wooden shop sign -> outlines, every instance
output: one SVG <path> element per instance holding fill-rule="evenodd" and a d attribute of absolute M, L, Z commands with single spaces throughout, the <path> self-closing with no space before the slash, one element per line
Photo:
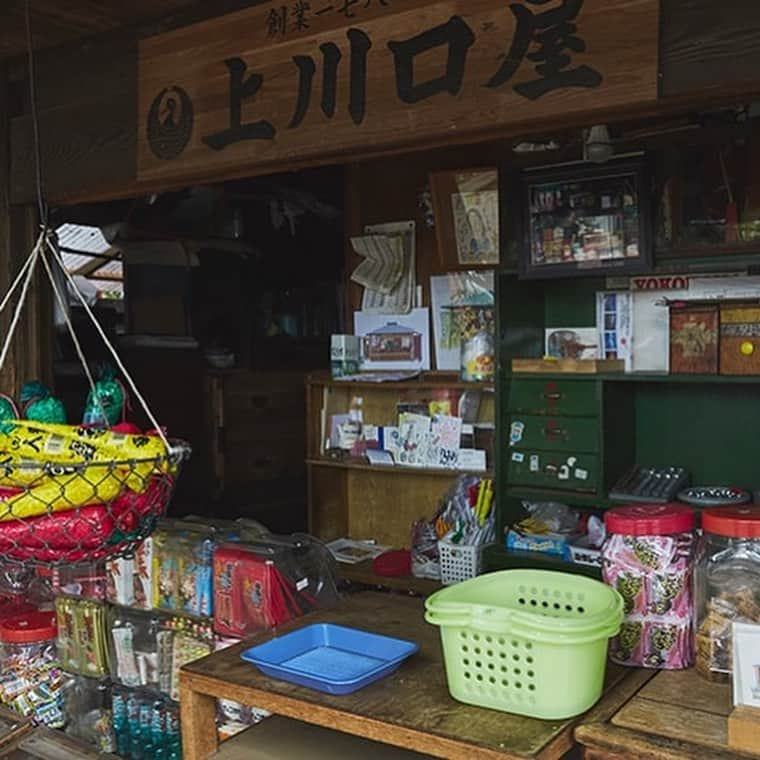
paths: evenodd
<path fill-rule="evenodd" d="M 139 123 L 138 180 L 153 180 L 231 176 L 308 163 L 342 161 L 346 156 L 453 141 L 478 134 L 493 134 L 506 127 L 562 126 L 562 116 L 597 112 L 656 101 L 659 0 L 287 0 L 279 0 L 141 41 L 139 51 Z"/>

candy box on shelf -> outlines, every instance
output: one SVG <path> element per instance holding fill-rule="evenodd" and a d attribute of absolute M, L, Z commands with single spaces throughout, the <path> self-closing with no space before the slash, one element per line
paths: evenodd
<path fill-rule="evenodd" d="M 572 536 L 566 534 L 552 533 L 534 534 L 517 530 L 513 528 L 507 533 L 506 545 L 509 550 L 529 551 L 560 556 L 566 559 L 570 559 L 570 552 L 569 543 Z"/>

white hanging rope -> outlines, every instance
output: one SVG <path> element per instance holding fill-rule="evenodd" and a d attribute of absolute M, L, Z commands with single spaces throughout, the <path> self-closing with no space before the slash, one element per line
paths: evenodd
<path fill-rule="evenodd" d="M 10 287 L 2 302 L 0 302 L 0 313 L 4 310 L 10 301 L 14 293 L 22 281 L 33 259 L 33 255 L 30 255 L 25 262 L 18 274 L 15 281 Z M 39 240 L 37 244 L 39 246 Z"/>
<path fill-rule="evenodd" d="M 75 294 L 126 381 L 135 398 L 137 399 L 153 427 L 163 442 L 170 454 L 173 450 L 162 429 L 123 363 L 116 350 L 113 346 L 72 277 L 66 268 L 60 254 L 46 237 L 46 244 L 54 259 L 60 267 Z"/>
<path fill-rule="evenodd" d="M 64 299 L 61 293 L 49 262 L 43 249 L 41 259 L 57 302 L 61 310 L 78 357 L 82 365 L 89 384 L 94 401 L 97 405 L 103 420 L 107 421 L 108 417 L 102 403 L 100 396 L 97 392 L 94 380 L 85 356 L 69 314 L 69 310 L 66 308 Z M 49 240 L 47 245 L 52 245 Z"/>
<path fill-rule="evenodd" d="M 45 236 L 45 231 L 43 230 L 36 243 L 19 276 L 26 270 L 21 293 L 15 308 L 14 312 L 4 343 L 0 357 L 0 370 L 4 367 L 5 363 L 26 299 L 27 292 L 35 271 L 38 259 L 43 249 L 43 244 Z M 10 292 L 2 304 L 2 308 L 5 308 L 10 299 Z M 13 287 L 14 290 L 19 281 L 18 277 Z"/>

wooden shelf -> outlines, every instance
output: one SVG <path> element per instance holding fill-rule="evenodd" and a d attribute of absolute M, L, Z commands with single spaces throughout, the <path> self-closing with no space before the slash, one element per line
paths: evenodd
<path fill-rule="evenodd" d="M 505 569 L 517 569 L 524 568 L 550 570 L 588 576 L 597 579 L 601 579 L 601 569 L 591 566 L 568 562 L 561 557 L 537 552 L 508 550 L 505 546 L 494 544 L 485 548 L 483 554 L 483 562 L 486 571 L 491 571 Z"/>
<path fill-rule="evenodd" d="M 760 384 L 760 375 L 715 375 L 695 374 L 643 373 L 582 374 L 546 372 L 537 373 L 510 373 L 505 376 L 509 379 L 534 379 L 555 380 L 559 379 L 575 381 L 586 380 L 601 380 L 606 382 L 681 384 Z"/>
<path fill-rule="evenodd" d="M 624 502 L 610 500 L 606 497 L 601 497 L 591 493 L 585 493 L 574 491 L 566 491 L 555 489 L 544 489 L 525 486 L 508 486 L 506 492 L 508 497 L 541 501 L 556 501 L 573 506 L 586 507 L 590 509 L 604 509 L 623 504 Z"/>
<path fill-rule="evenodd" d="M 462 381 L 457 373 L 444 373 L 426 372 L 413 379 L 404 381 L 379 383 L 375 382 L 335 380 L 329 373 L 314 373 L 308 376 L 307 385 L 324 385 L 334 387 L 371 389 L 376 391 L 419 390 L 440 390 L 444 389 L 459 390 L 478 390 L 482 392 L 494 392 L 494 383 L 466 382 Z"/>
<path fill-rule="evenodd" d="M 377 575 L 373 571 L 371 559 L 352 565 L 338 562 L 338 573 L 341 578 L 349 582 L 368 586 L 407 591 L 411 593 L 426 596 L 433 593 L 442 587 L 440 582 L 413 576 L 389 577 Z"/>
<path fill-rule="evenodd" d="M 306 459 L 307 465 L 340 469 L 372 472 L 376 473 L 391 473 L 409 476 L 433 476 L 449 478 L 453 478 L 459 475 L 476 475 L 483 478 L 493 478 L 493 471 L 474 471 L 403 466 L 395 465 L 374 465 L 352 461 L 346 462 L 328 459 Z"/>

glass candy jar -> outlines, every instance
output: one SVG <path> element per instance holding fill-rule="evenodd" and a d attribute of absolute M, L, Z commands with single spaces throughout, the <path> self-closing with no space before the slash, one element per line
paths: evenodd
<path fill-rule="evenodd" d="M 493 380 L 495 367 L 495 347 L 493 335 L 485 331 L 480 331 L 468 339 L 461 341 L 461 379 L 466 382 L 489 382 Z"/>
<path fill-rule="evenodd" d="M 38 723 L 53 728 L 63 727 L 64 715 L 62 709 L 64 678 L 58 666 L 56 643 L 56 613 L 35 611 L 3 620 L 0 624 L 0 702 Z"/>
<path fill-rule="evenodd" d="M 691 508 L 680 504 L 644 504 L 620 507 L 608 511 L 605 516 L 607 538 L 602 550 L 602 571 L 604 581 L 623 596 L 625 616 L 619 635 L 610 643 L 610 658 L 619 664 L 660 669 L 681 669 L 693 665 L 693 627 L 694 610 L 692 585 L 695 548 L 695 513 Z"/>
<path fill-rule="evenodd" d="M 732 670 L 732 622 L 760 623 L 760 505 L 708 509 L 702 513 L 703 534 L 699 542 L 695 588 L 697 609 L 696 663 L 698 672 L 712 680 L 727 680 Z"/>

